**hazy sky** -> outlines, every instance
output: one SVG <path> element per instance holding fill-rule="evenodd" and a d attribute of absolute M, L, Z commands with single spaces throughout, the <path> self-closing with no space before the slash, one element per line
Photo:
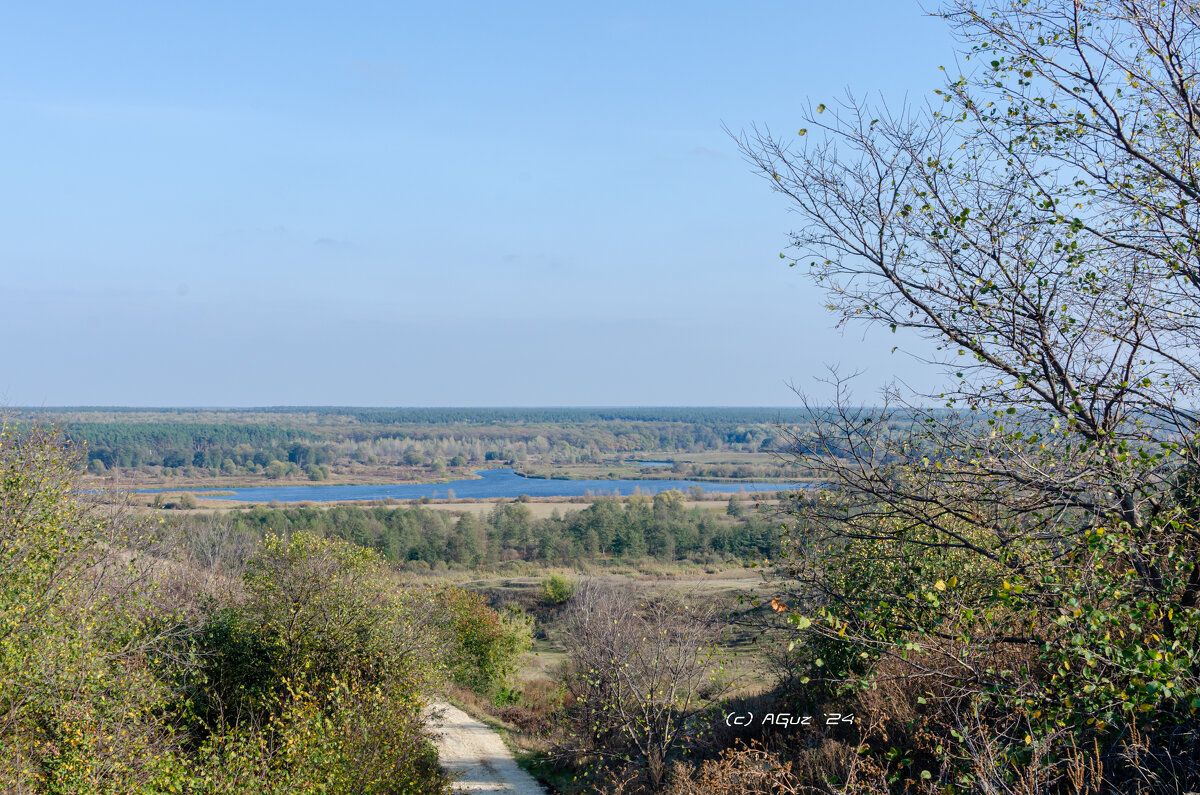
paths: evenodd
<path fill-rule="evenodd" d="M 390 2 L 372 3 L 21 3 L 8 6 L 0 33 L 0 336 L 0 404 L 245 405 L 792 405 L 788 382 L 809 390 L 828 362 L 866 370 L 859 392 L 868 403 L 877 384 L 915 371 L 888 333 L 836 332 L 818 290 L 779 258 L 795 216 L 746 165 L 722 129 L 762 125 L 794 132 L 804 100 L 827 101 L 847 89 L 919 100 L 941 84 L 937 65 L 952 63 L 952 43 L 944 25 L 907 0 L 847 2 Z"/>

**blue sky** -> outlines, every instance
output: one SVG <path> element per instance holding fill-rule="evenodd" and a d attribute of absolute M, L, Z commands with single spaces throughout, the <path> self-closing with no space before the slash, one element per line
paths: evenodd
<path fill-rule="evenodd" d="M 749 1 L 744 3 L 381 3 L 16 4 L 0 27 L 0 117 L 5 153 L 0 159 L 0 334 L 8 341 L 0 365 L 0 405 L 791 405 L 789 383 L 821 395 L 814 378 L 831 362 L 866 371 L 858 391 L 868 403 L 878 385 L 915 370 L 888 333 L 837 332 L 816 288 L 778 258 L 795 217 L 746 165 L 721 127 L 797 128 L 800 106 L 853 91 L 919 100 L 941 83 L 937 66 L 954 61 L 947 28 L 907 0 L 834 3 Z"/>

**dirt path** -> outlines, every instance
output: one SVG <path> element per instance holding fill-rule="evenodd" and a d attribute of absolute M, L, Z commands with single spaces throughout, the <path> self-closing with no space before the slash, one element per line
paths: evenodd
<path fill-rule="evenodd" d="M 446 702 L 434 702 L 427 711 L 430 727 L 434 733 L 442 766 L 449 771 L 461 774 L 456 787 L 467 793 L 511 793 L 515 795 L 545 795 L 545 791 L 536 780 L 517 765 L 510 751 L 496 732 L 461 710 Z"/>

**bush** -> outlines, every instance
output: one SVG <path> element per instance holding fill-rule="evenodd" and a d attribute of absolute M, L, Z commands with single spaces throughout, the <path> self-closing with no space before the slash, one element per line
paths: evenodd
<path fill-rule="evenodd" d="M 573 595 L 576 587 L 574 582 L 560 575 L 552 574 L 541 581 L 540 588 L 542 600 L 547 605 L 556 606 L 567 602 Z"/>
<path fill-rule="evenodd" d="M 450 788 L 423 728 L 420 693 L 440 671 L 438 648 L 430 648 L 429 598 L 394 591 L 376 554 L 300 533 L 288 540 L 269 536 L 247 567 L 242 597 L 225 579 L 225 538 L 198 522 L 195 539 L 167 524 L 153 537 L 128 526 L 112 510 L 94 511 L 76 482 L 80 467 L 73 450 L 50 433 L 35 429 L 19 439 L 0 431 L 0 786 L 0 791 L 30 793 L 365 793 L 442 793 Z"/>
<path fill-rule="evenodd" d="M 386 579 L 386 568 L 377 553 L 349 543 L 301 532 L 286 540 L 272 534 L 263 539 L 259 552 L 248 562 L 244 579 L 247 597 L 243 603 L 216 612 L 203 632 L 200 648 L 206 692 L 221 715 L 250 716 L 262 722 L 299 682 L 318 691 L 337 682 L 386 687 L 402 693 L 420 692 L 439 676 L 442 665 L 428 638 L 437 635 L 430 623 L 429 605 L 423 598 L 397 592 Z"/>
<path fill-rule="evenodd" d="M 163 604 L 151 565 L 144 563 L 147 539 L 136 525 L 125 526 L 120 515 L 93 509 L 77 482 L 81 466 L 75 450 L 51 431 L 34 427 L 18 437 L 7 428 L 0 430 L 0 750 L 0 792 L 131 792 L 159 787 L 167 775 L 161 760 L 178 753 L 178 740 L 161 716 L 173 701 L 168 679 L 153 665 L 173 630 L 187 627 L 181 604 Z"/>
<path fill-rule="evenodd" d="M 716 680 L 722 661 L 716 656 L 720 631 L 715 608 L 698 609 L 678 597 L 662 596 L 653 600 L 640 601 L 632 591 L 587 582 L 567 610 L 564 632 L 570 663 L 564 682 L 571 704 L 564 717 L 579 746 L 580 757 L 595 754 L 611 759 L 636 760 L 653 788 L 661 784 L 671 758 L 682 748 L 695 748 L 708 742 L 710 716 L 698 691 Z M 708 695 L 720 696 L 718 684 Z"/>
<path fill-rule="evenodd" d="M 665 795 L 688 795 L 702 792 L 708 795 L 796 795 L 812 793 L 854 793 L 858 795 L 885 795 L 891 791 L 878 770 L 866 760 L 859 759 L 852 749 L 836 743 L 824 742 L 813 749 L 801 752 L 798 762 L 788 761 L 780 754 L 754 744 L 739 744 L 723 750 L 717 759 L 707 760 L 696 766 L 678 762 L 673 767 Z M 813 782 L 837 779 L 844 784 L 836 789 L 828 785 L 819 787 Z"/>
<path fill-rule="evenodd" d="M 452 651 L 449 656 L 453 661 L 451 676 L 456 683 L 480 695 L 495 696 L 510 682 L 517 669 L 521 655 L 532 647 L 532 621 L 522 612 L 514 607 L 502 615 L 488 606 L 481 595 L 460 588 L 446 587 L 436 591 L 434 597 L 439 613 L 438 623 L 447 628 Z"/>
<path fill-rule="evenodd" d="M 205 746 L 223 772 L 247 766 L 269 777 L 273 792 L 443 792 L 447 783 L 436 767 L 436 753 L 423 730 L 421 693 L 438 679 L 443 669 L 432 626 L 428 598 L 397 591 L 389 581 L 388 572 L 378 554 L 349 543 L 301 532 L 287 539 L 268 534 L 245 569 L 245 600 L 215 612 L 202 633 L 196 654 L 204 661 L 192 698 L 199 719 L 216 728 Z"/>
<path fill-rule="evenodd" d="M 214 791 L 252 791 L 274 795 L 297 793 L 335 793 L 343 795 L 362 793 L 400 793 L 422 795 L 448 792 L 448 780 L 438 767 L 436 751 L 424 736 L 419 702 L 378 688 L 330 681 L 322 684 L 320 693 L 302 688 L 292 688 L 282 709 L 260 729 L 233 729 L 209 739 L 199 755 L 207 763 L 201 774 L 215 783 Z"/>

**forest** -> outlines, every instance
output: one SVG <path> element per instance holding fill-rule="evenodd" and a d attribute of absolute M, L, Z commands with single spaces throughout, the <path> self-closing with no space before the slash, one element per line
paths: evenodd
<path fill-rule="evenodd" d="M 435 480 L 489 466 L 511 465 L 570 477 L 575 466 L 619 464 L 634 456 L 723 452 L 738 454 L 730 462 L 674 461 L 666 476 L 721 478 L 787 477 L 776 456 L 786 437 L 807 422 L 804 410 L 681 408 L 629 409 L 408 409 L 290 408 L 188 410 L 68 407 L 8 410 L 11 423 L 53 422 L 83 448 L 89 476 L 134 480 L 231 483 L 293 478 L 303 480 Z"/>
<path fill-rule="evenodd" d="M 597 499 L 581 510 L 569 510 L 536 519 L 527 504 L 520 501 L 502 502 L 478 519 L 472 511 L 457 514 L 418 507 L 252 507 L 223 514 L 219 520 L 235 530 L 258 538 L 269 532 L 288 534 L 300 531 L 335 537 L 375 550 L 388 560 L 417 565 L 416 570 L 487 569 L 508 561 L 524 561 L 549 566 L 573 566 L 611 561 L 635 564 L 647 558 L 666 563 L 685 561 L 704 563 L 759 560 L 778 552 L 780 539 L 778 507 L 730 497 L 718 514 L 701 507 L 688 508 L 683 493 L 672 490 L 655 495 Z M 171 522 L 202 523 L 216 521 L 210 516 L 171 518 Z"/>

